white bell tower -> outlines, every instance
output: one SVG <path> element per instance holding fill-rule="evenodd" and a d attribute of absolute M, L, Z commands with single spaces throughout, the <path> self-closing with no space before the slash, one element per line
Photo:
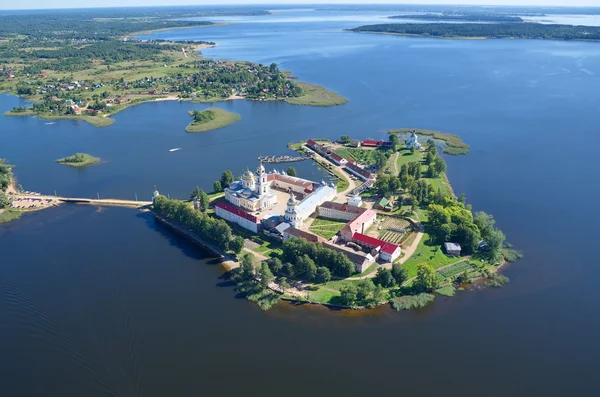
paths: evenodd
<path fill-rule="evenodd" d="M 293 192 L 290 192 L 290 197 L 287 203 L 287 206 L 284 217 L 287 222 L 291 224 L 291 226 L 296 227 L 297 223 L 297 213 L 296 209 L 297 201 L 294 196 Z"/>

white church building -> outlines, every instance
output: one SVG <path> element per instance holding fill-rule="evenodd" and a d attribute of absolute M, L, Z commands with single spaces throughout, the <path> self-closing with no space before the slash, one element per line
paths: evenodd
<path fill-rule="evenodd" d="M 245 171 L 240 180 L 232 182 L 228 187 L 224 189 L 225 193 L 225 199 L 234 205 L 250 211 L 256 211 L 271 208 L 277 204 L 277 195 L 271 191 L 271 185 L 264 167 L 260 161 L 256 175 L 249 170 Z"/>
<path fill-rule="evenodd" d="M 406 145 L 406 149 L 410 149 L 414 148 L 416 150 L 420 150 L 422 145 L 418 142 L 418 138 L 415 130 L 413 130 L 412 134 L 407 138 Z"/>

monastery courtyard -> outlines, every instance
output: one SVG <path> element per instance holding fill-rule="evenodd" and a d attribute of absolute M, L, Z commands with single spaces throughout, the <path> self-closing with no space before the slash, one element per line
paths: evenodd
<path fill-rule="evenodd" d="M 287 206 L 287 202 L 290 197 L 289 191 L 288 193 L 278 189 L 272 188 L 271 192 L 275 193 L 277 197 L 277 204 L 269 209 L 258 212 L 254 212 L 253 214 L 263 219 L 267 219 L 273 216 L 284 216 Z M 300 196 L 296 195 L 296 199 L 300 200 Z"/>

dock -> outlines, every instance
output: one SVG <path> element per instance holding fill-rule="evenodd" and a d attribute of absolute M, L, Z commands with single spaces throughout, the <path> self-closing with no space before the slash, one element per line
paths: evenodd
<path fill-rule="evenodd" d="M 283 155 L 279 156 L 261 156 L 257 159 L 264 163 L 287 163 L 304 161 L 310 159 L 307 157 L 295 157 L 287 155 Z"/>

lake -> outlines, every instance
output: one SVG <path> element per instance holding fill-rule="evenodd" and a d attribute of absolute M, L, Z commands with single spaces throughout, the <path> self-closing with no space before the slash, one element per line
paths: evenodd
<path fill-rule="evenodd" d="M 473 208 L 491 213 L 510 241 L 525 252 L 525 258 L 505 270 L 511 284 L 503 288 L 459 292 L 454 298 L 438 297 L 434 304 L 420 311 L 397 313 L 386 307 L 364 312 L 333 311 L 322 308 L 281 304 L 265 313 L 247 301 L 236 298 L 234 289 L 221 277 L 224 270 L 204 253 L 155 224 L 149 216 L 130 209 L 66 206 L 26 216 L 0 228 L 0 391 L 7 396 L 169 396 L 257 394 L 268 395 L 362 395 L 387 394 L 484 396 L 593 396 L 600 348 L 594 341 L 600 330 L 597 256 L 594 252 L 598 215 L 594 209 L 600 192 L 597 176 L 599 168 L 600 44 L 517 40 L 460 41 L 397 37 L 341 32 L 387 14 L 379 12 L 279 11 L 273 20 L 263 16 L 236 18 L 235 24 L 209 28 L 176 30 L 143 37 L 214 41 L 219 45 L 203 51 L 206 57 L 278 63 L 304 81 L 320 84 L 349 98 L 349 104 L 334 108 L 307 108 L 284 104 L 235 101 L 216 105 L 243 115 L 240 122 L 224 129 L 201 134 L 185 134 L 189 109 L 203 109 L 210 105 L 173 102 L 144 103 L 117 114 L 113 126 L 100 129 L 73 120 L 51 123 L 33 118 L 1 117 L 0 156 L 10 159 L 19 181 L 28 190 L 87 197 L 149 198 L 155 184 L 162 193 L 184 199 L 196 185 L 208 190 L 225 168 L 240 173 L 247 166 L 255 168 L 258 155 L 289 153 L 286 143 L 314 137 L 336 138 L 345 134 L 363 138 L 385 138 L 387 129 L 405 127 L 437 129 L 459 135 L 473 148 L 467 156 L 447 157 L 449 177 L 457 195 L 464 192 Z M 88 152 L 106 161 L 81 171 L 53 163 L 56 159 L 77 152 Z M 310 162 L 296 163 L 299 175 L 321 179 L 322 173 Z M 24 103 L 21 99 L 0 95 L 0 112 Z"/>

